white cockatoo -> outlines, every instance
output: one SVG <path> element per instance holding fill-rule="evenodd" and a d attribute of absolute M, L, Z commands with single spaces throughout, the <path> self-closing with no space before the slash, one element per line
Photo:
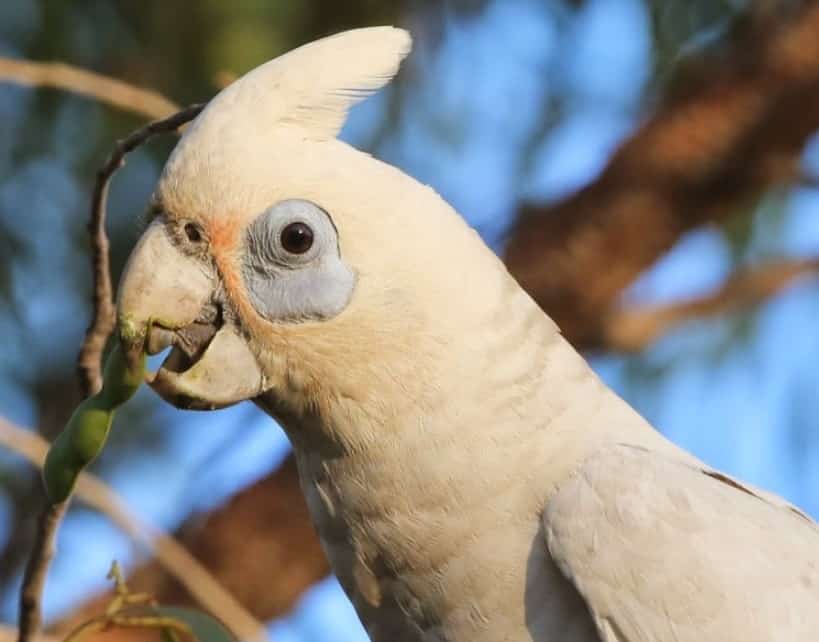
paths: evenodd
<path fill-rule="evenodd" d="M 129 260 L 119 291 L 118 310 L 122 340 L 153 353 L 175 346 L 150 385 L 165 399 L 178 407 L 208 409 L 251 399 L 282 424 L 293 444 L 309 509 L 334 571 L 375 642 L 443 641 L 460 642 L 806 642 L 819 640 L 819 528 L 788 503 L 715 471 L 667 441 L 600 381 L 476 234 L 432 189 L 336 139 L 349 107 L 388 82 L 411 47 L 404 30 L 385 27 L 350 31 L 306 45 L 253 70 L 218 94 L 185 133 L 168 161 L 155 192 L 148 227 Z"/>

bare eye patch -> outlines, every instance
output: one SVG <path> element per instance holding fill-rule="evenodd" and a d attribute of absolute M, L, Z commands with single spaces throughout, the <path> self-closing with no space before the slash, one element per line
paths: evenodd
<path fill-rule="evenodd" d="M 280 202 L 266 210 L 249 226 L 246 233 L 242 275 L 250 300 L 259 315 L 272 322 L 282 322 L 331 318 L 343 310 L 351 298 L 355 283 L 355 274 L 341 259 L 337 232 L 327 212 L 309 201 L 294 199 Z"/>

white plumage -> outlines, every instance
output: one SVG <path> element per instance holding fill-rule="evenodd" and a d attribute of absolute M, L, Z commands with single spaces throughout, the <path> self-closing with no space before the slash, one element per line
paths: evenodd
<path fill-rule="evenodd" d="M 349 105 L 386 83 L 409 48 L 410 37 L 400 29 L 378 28 L 350 32 L 310 44 L 258 68 L 223 91 L 184 136 L 165 169 L 155 196 L 166 227 L 173 230 L 187 222 L 200 226 L 206 246 L 187 247 L 181 235 L 173 243 L 161 239 L 166 257 L 145 259 L 137 248 L 124 279 L 119 315 L 150 330 L 155 318 L 171 329 L 191 322 L 190 305 L 183 321 L 174 301 L 201 301 L 208 291 L 198 280 L 196 297 L 150 281 L 152 261 L 164 260 L 190 269 L 191 255 L 201 261 L 226 322 L 210 346 L 234 345 L 241 368 L 227 368 L 225 350 L 204 346 L 193 368 L 169 374 L 160 393 L 175 404 L 208 407 L 251 397 L 282 423 L 293 441 L 306 500 L 333 567 L 375 642 L 443 641 L 456 642 L 809 642 L 819 638 L 819 529 L 783 501 L 718 474 L 668 442 L 604 385 L 477 236 L 437 194 L 396 170 L 335 140 Z M 253 300 L 247 293 L 248 228 L 259 219 L 288 199 L 300 199 L 313 215 L 330 217 L 332 261 L 343 267 L 320 275 L 282 255 L 271 274 L 301 269 L 300 292 L 318 277 L 329 292 L 339 293 L 332 274 L 356 274 L 345 309 L 293 322 L 270 302 L 259 315 L 258 292 L 274 291 L 262 282 Z M 287 297 L 288 310 L 330 310 L 295 290 Z M 160 302 L 139 303 L 145 292 Z"/>

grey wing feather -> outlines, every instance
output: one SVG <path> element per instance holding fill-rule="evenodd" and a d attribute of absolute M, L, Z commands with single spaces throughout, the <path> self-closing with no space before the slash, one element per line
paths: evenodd
<path fill-rule="evenodd" d="M 606 447 L 585 461 L 575 474 L 559 486 L 543 514 L 548 550 L 561 570 L 583 595 L 603 642 L 814 642 L 819 640 L 819 527 L 776 497 L 775 503 L 725 475 L 634 446 L 616 445 Z"/>

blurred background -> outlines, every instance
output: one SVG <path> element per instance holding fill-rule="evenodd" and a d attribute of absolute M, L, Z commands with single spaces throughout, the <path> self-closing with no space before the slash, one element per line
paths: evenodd
<path fill-rule="evenodd" d="M 607 381 L 657 427 L 710 464 L 779 493 L 819 518 L 819 352 L 817 266 L 819 251 L 819 152 L 812 136 L 819 126 L 819 17 L 810 2 L 731 0 L 352 0 L 118 1 L 4 0 L 0 5 L 0 57 L 69 63 L 157 91 L 181 105 L 209 99 L 226 80 L 302 43 L 349 27 L 397 24 L 412 30 L 416 46 L 396 83 L 354 110 L 342 137 L 434 187 L 468 219 Z M 178 412 L 144 389 L 117 416 L 111 442 L 93 470 L 118 492 L 132 511 L 177 536 L 257 618 L 268 624 L 274 642 L 347 642 L 367 639 L 326 565 L 309 527 L 283 431 L 249 404 L 209 414 Z M 79 400 L 74 361 L 90 315 L 90 273 L 85 225 L 93 176 L 117 140 L 149 118 L 63 91 L 0 83 L 0 418 L 52 438 Z M 105 574 L 113 557 L 135 572 L 135 584 L 170 602 L 188 600 L 178 583 L 102 514 L 76 501 L 66 520 L 46 592 L 46 616 L 52 621 L 72 617 L 106 586 Z M 10 448 L 0 447 L 0 621 L 14 623 L 23 562 L 30 546 L 41 495 L 38 472 Z M 108 206 L 115 280 L 140 230 L 142 212 L 173 141 L 172 136 L 137 150 L 114 181 Z"/>

